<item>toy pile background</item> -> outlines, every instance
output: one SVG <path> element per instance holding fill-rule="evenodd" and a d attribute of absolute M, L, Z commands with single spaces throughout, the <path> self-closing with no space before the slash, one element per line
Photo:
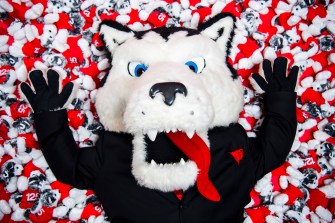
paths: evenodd
<path fill-rule="evenodd" d="M 297 65 L 302 69 L 298 90 L 297 114 L 299 122 L 297 136 L 291 152 L 284 165 L 266 176 L 258 182 L 251 194 L 252 200 L 246 210 L 245 222 L 335 222 L 335 202 L 335 106 L 335 52 L 334 45 L 335 23 L 335 4 L 332 0 L 318 1 L 276 0 L 224 1 L 208 0 L 152 1 L 146 0 L 122 1 L 76 0 L 55 1 L 31 0 L 0 0 L 0 168 L 0 222 L 22 221 L 41 222 L 102 222 L 107 220 L 98 201 L 92 192 L 77 190 L 56 181 L 41 153 L 34 132 L 31 110 L 18 94 L 17 86 L 22 82 L 27 81 L 27 73 L 33 69 L 47 70 L 52 67 L 61 72 L 64 84 L 70 81 L 76 82 L 80 87 L 75 99 L 69 107 L 69 124 L 80 147 L 93 145 L 97 138 L 97 134 L 102 128 L 98 121 L 94 107 L 95 94 L 101 79 L 108 70 L 109 64 L 97 31 L 100 21 L 106 19 L 116 20 L 137 31 L 153 27 L 177 25 L 195 28 L 208 16 L 214 15 L 222 11 L 234 14 L 237 18 L 234 41 L 229 61 L 237 69 L 245 87 L 245 108 L 239 121 L 252 137 L 262 118 L 262 104 L 259 96 L 254 92 L 249 80 L 251 73 L 258 72 L 259 64 L 266 58 L 272 60 L 279 55 L 287 56 L 291 64 Z"/>

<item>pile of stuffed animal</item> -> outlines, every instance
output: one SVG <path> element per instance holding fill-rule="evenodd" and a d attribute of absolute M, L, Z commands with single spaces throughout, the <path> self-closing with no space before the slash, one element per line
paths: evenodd
<path fill-rule="evenodd" d="M 110 96 L 108 100 L 96 100 L 101 92 L 97 93 L 100 87 L 118 79 L 117 75 L 109 76 L 111 57 L 116 60 L 131 54 L 130 43 L 114 57 L 114 49 L 132 36 L 134 30 L 137 40 L 161 41 L 154 35 L 146 35 L 144 31 L 156 27 L 182 27 L 196 29 L 212 17 L 223 12 L 229 12 L 236 18 L 231 48 L 227 53 L 229 65 L 226 73 L 235 69 L 244 87 L 241 102 L 237 97 L 235 113 L 244 102 L 243 111 L 239 114 L 238 123 L 246 130 L 249 137 L 256 136 L 264 118 L 262 96 L 250 83 L 251 74 L 258 73 L 264 58 L 273 61 L 280 56 L 288 58 L 289 67 L 298 66 L 300 70 L 297 89 L 297 111 L 298 129 L 292 148 L 284 164 L 258 181 L 250 194 L 251 201 L 246 207 L 244 215 L 245 222 L 331 222 L 335 220 L 335 83 L 333 79 L 335 72 L 335 4 L 333 0 L 245 1 L 188 0 L 174 1 L 131 1 L 127 0 L 117 1 L 74 0 L 58 1 L 27 0 L 23 1 L 0 0 L 0 178 L 0 222 L 104 222 L 108 219 L 96 195 L 90 190 L 81 190 L 57 181 L 42 153 L 35 131 L 32 109 L 19 92 L 20 83 L 29 82 L 28 77 L 29 72 L 36 69 L 45 72 L 51 67 L 58 73 L 64 87 L 72 81 L 77 87 L 75 94 L 67 107 L 70 129 L 78 147 L 90 147 L 95 145 L 103 129 L 134 132 L 143 131 L 137 127 L 146 124 L 145 119 L 136 117 L 135 113 L 126 112 L 125 115 L 131 124 L 123 126 L 121 121 L 110 123 L 102 120 L 115 119 L 124 108 L 117 108 L 119 98 Z M 150 84 L 150 70 L 142 60 L 127 64 L 130 76 L 139 76 L 148 69 L 148 77 L 142 78 L 143 91 L 150 88 L 152 92 L 148 95 L 156 101 L 162 99 L 161 92 L 166 91 L 166 86 Z M 207 93 L 198 93 L 193 97 L 194 88 L 174 84 L 175 96 L 165 97 L 164 106 L 171 106 L 176 99 L 188 94 L 205 107 Z M 205 67 L 210 68 L 212 62 L 206 61 L 200 56 L 184 63 L 199 75 Z M 141 95 L 130 94 L 138 85 L 125 85 L 116 86 L 113 92 L 121 92 L 134 101 L 142 102 Z M 124 33 L 109 39 L 116 32 L 108 29 L 108 20 L 114 20 L 128 28 Z M 132 171 L 140 185 L 154 189 L 161 188 L 156 181 L 145 181 L 140 172 Z M 144 102 L 141 106 L 143 116 L 150 116 L 150 112 L 161 111 L 155 103 Z M 216 111 L 200 110 L 200 114 L 191 110 L 190 115 L 206 122 Z M 147 42 L 141 50 L 149 52 L 148 61 L 155 59 L 154 51 Z M 171 66 L 155 68 L 168 80 Z M 145 132 L 152 141 L 161 136 L 157 132 Z M 154 125 L 164 128 L 172 120 L 162 120 Z M 189 130 L 193 119 L 185 119 L 183 127 Z M 167 34 L 156 32 L 164 39 L 180 38 L 178 34 L 170 38 Z M 121 62 L 113 66 L 114 73 L 121 73 Z M 191 76 L 190 83 L 199 88 L 204 87 Z M 181 181 L 180 188 L 189 187 L 191 183 L 185 180 L 186 187 Z M 175 45 L 176 52 L 188 44 Z M 188 130 L 187 134 L 191 139 L 194 132 Z M 222 91 L 214 88 L 209 93 L 215 96 L 215 90 Z M 194 128 L 202 129 L 201 121 Z M 186 160 L 186 165 L 192 169 L 192 164 Z M 185 72 L 184 68 L 178 66 L 178 71 Z M 190 175 L 197 173 L 196 169 L 190 171 Z M 207 25 L 201 29 L 206 34 Z M 225 117 L 236 120 L 227 113 Z M 141 139 L 137 139 L 137 145 L 141 145 Z M 235 161 L 241 161 L 235 153 Z M 179 79 L 178 75 L 173 74 L 173 78 Z M 201 193 L 215 200 L 212 196 Z"/>

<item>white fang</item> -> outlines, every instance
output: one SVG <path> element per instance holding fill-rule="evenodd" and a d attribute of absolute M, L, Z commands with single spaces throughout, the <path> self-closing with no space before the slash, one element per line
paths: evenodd
<path fill-rule="evenodd" d="M 155 130 L 149 130 L 147 134 L 148 136 L 151 141 L 155 141 L 157 135 L 157 131 Z"/>
<path fill-rule="evenodd" d="M 196 131 L 190 130 L 188 131 L 186 131 L 186 135 L 191 139 L 193 136 L 195 132 Z"/>

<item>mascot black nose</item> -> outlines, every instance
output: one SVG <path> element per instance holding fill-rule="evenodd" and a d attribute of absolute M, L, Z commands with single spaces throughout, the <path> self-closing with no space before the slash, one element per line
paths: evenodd
<path fill-rule="evenodd" d="M 155 97 L 157 93 L 161 93 L 163 95 L 164 99 L 164 103 L 169 106 L 170 106 L 174 103 L 176 96 L 177 93 L 179 93 L 185 96 L 187 96 L 187 90 L 184 84 L 177 82 L 165 82 L 161 83 L 158 83 L 153 85 L 150 90 L 149 94 L 151 98 L 155 98 Z"/>

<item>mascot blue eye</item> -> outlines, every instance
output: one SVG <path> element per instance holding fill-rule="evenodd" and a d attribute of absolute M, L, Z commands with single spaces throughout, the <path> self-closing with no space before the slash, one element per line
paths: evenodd
<path fill-rule="evenodd" d="M 194 73 L 198 74 L 202 72 L 205 67 L 206 63 L 205 64 L 205 59 L 201 57 L 196 57 L 198 58 L 195 58 L 185 63 L 185 65 L 189 67 Z"/>
<path fill-rule="evenodd" d="M 146 71 L 148 67 L 142 63 L 138 62 L 129 62 L 128 65 L 128 71 L 130 75 L 135 77 L 139 77 Z"/>

